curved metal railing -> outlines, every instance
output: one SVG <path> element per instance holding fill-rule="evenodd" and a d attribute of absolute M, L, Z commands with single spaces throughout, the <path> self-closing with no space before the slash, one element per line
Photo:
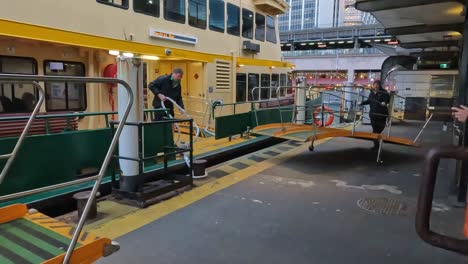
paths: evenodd
<path fill-rule="evenodd" d="M 0 74 L 0 82 L 30 82 L 57 82 L 90 83 L 119 83 L 127 90 L 128 101 L 123 114 L 121 117 L 121 121 L 118 126 L 105 157 L 98 174 L 94 176 L 87 178 L 86 181 L 96 180 L 75 230 L 69 246 L 64 257 L 63 263 L 68 264 L 72 255 L 77 242 L 77 240 L 80 235 L 92 205 L 95 199 L 98 190 L 106 170 L 108 166 L 122 130 L 128 116 L 133 103 L 133 95 L 132 90 L 128 83 L 122 80 L 113 78 L 81 77 L 59 76 L 46 76 L 24 75 L 18 75 Z M 27 191 L 14 195 L 15 198 L 26 196 L 31 194 L 43 192 L 43 191 L 57 189 L 66 186 L 77 184 L 77 180 L 63 184 L 59 184 Z M 13 195 L 7 196 L 11 199 Z"/>

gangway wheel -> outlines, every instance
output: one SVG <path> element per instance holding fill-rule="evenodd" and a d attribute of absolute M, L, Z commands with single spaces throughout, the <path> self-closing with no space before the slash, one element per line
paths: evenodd
<path fill-rule="evenodd" d="M 314 150 L 314 143 L 312 140 L 311 143 L 308 148 L 309 150 L 309 151 L 313 152 Z"/>

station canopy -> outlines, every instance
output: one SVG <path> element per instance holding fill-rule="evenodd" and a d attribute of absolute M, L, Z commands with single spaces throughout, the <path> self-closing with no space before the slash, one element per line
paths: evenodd
<path fill-rule="evenodd" d="M 384 26 L 387 35 L 395 36 L 398 40 L 400 47 L 406 49 L 425 49 L 438 50 L 457 49 L 462 38 L 463 27 L 466 12 L 463 0 L 361 0 L 357 0 L 355 6 L 358 10 L 371 13 L 376 18 L 378 22 Z"/>

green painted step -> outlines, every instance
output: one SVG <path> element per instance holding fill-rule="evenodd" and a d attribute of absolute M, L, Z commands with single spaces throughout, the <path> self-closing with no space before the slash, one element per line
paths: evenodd
<path fill-rule="evenodd" d="M 26 264 L 33 263 L 40 263 L 65 253 L 71 240 L 70 239 L 27 220 L 23 219 L 19 219 L 6 223 L 0 225 L 0 263 L 4 264 L 15 263 L 22 263 Z M 82 246 L 78 242 L 76 247 Z"/>

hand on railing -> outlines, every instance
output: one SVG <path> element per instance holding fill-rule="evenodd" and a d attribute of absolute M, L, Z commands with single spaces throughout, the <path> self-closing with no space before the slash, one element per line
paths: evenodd
<path fill-rule="evenodd" d="M 465 123 L 467 119 L 468 115 L 468 107 L 464 106 L 465 105 L 460 105 L 460 107 L 454 107 L 450 108 L 455 112 L 453 114 L 456 119 L 460 122 Z"/>

